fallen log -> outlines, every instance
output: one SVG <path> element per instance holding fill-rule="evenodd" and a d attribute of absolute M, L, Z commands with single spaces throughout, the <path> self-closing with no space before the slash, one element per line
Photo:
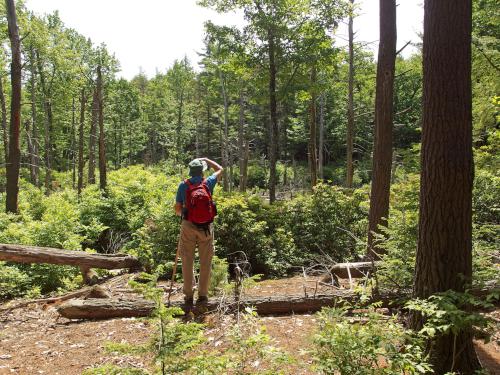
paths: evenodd
<path fill-rule="evenodd" d="M 324 307 L 332 307 L 342 301 L 359 306 L 365 306 L 375 302 L 380 302 L 379 308 L 395 308 L 402 307 L 407 300 L 411 297 L 411 293 L 396 294 L 392 292 L 386 292 L 361 301 L 360 295 L 350 290 L 339 290 L 333 293 L 310 296 L 279 296 L 242 299 L 239 303 L 232 299 L 221 300 L 217 298 L 212 299 L 200 309 L 195 309 L 194 314 L 215 312 L 219 310 L 229 313 L 252 306 L 259 315 L 277 315 L 307 313 L 317 312 Z M 60 315 L 69 319 L 103 319 L 127 317 L 143 317 L 151 315 L 154 308 L 154 303 L 143 299 L 129 300 L 122 300 L 106 298 L 102 299 L 89 298 L 85 300 L 70 300 L 60 305 L 57 310 Z M 498 285 L 488 288 L 475 289 L 470 291 L 473 296 L 483 297 L 498 290 Z M 183 301 L 171 301 L 171 307 L 178 307 L 187 312 L 187 307 Z"/>
<path fill-rule="evenodd" d="M 15 304 L 8 304 L 4 307 L 0 307 L 0 314 L 12 311 L 29 305 L 36 304 L 46 305 L 59 303 L 70 299 L 81 298 L 109 298 L 110 294 L 106 292 L 106 290 L 100 286 L 93 286 L 91 287 L 86 287 L 73 292 L 68 293 L 60 296 L 54 297 L 35 299 L 22 301 Z"/>
<path fill-rule="evenodd" d="M 259 315 L 278 315 L 296 313 L 316 312 L 322 308 L 335 306 L 341 300 L 354 302 L 359 300 L 359 296 L 350 291 L 340 291 L 333 294 L 328 294 L 305 297 L 301 296 L 284 296 L 251 298 L 243 299 L 238 303 L 232 299 L 222 301 L 218 299 L 212 299 L 200 309 L 195 308 L 195 312 L 216 312 L 222 305 L 225 312 L 235 312 L 238 308 L 242 310 L 246 307 L 253 307 Z M 129 317 L 140 317 L 149 316 L 154 308 L 154 303 L 142 299 L 134 300 L 100 299 L 91 299 L 84 300 L 71 300 L 58 307 L 58 313 L 68 319 L 99 319 Z M 376 298 L 386 305 L 397 297 L 393 295 L 387 295 Z M 171 307 L 179 307 L 185 311 L 188 311 L 183 301 L 171 301 Z"/>
<path fill-rule="evenodd" d="M 60 315 L 66 318 L 73 319 L 105 319 L 112 318 L 135 317 L 142 317 L 149 316 L 152 312 L 154 308 L 154 303 L 150 301 L 137 299 L 137 300 L 100 299 L 99 299 L 90 298 L 86 300 L 79 299 L 71 300 L 60 305 L 57 310 Z"/>
<path fill-rule="evenodd" d="M 119 269 L 126 268 L 134 270 L 140 269 L 141 265 L 138 259 L 132 256 L 121 254 L 106 255 L 102 254 L 94 254 L 81 251 L 76 251 L 43 247 L 8 244 L 0 244 L 0 261 L 6 261 L 22 263 L 44 263 L 75 266 L 79 267 L 83 270 L 87 270 L 91 268 L 112 269 Z"/>
<path fill-rule="evenodd" d="M 373 270 L 373 264 L 376 267 L 379 262 L 356 262 L 352 263 L 338 263 L 334 265 L 330 268 L 330 272 L 334 277 L 346 279 L 363 278 Z M 330 275 L 326 275 L 322 280 L 324 282 L 331 282 L 331 278 Z"/>

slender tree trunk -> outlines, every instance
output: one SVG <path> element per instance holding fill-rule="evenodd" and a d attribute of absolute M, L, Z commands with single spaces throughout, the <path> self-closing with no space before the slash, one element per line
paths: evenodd
<path fill-rule="evenodd" d="M 43 68 L 41 59 L 39 54 L 37 50 L 36 54 L 38 69 L 38 73 L 40 77 L 40 82 L 42 90 L 45 114 L 44 128 L 45 158 L 45 186 L 47 195 L 50 192 L 52 183 L 51 170 L 52 172 L 52 149 L 51 134 L 53 119 L 51 99 L 48 90 L 45 79 L 45 74 Z"/>
<path fill-rule="evenodd" d="M 32 183 L 38 187 L 40 183 L 39 178 L 39 167 L 40 163 L 39 148 L 38 129 L 37 122 L 37 113 L 36 102 L 37 98 L 36 91 L 36 77 L 35 58 L 35 54 L 34 49 L 32 46 L 30 49 L 30 61 L 31 83 L 30 87 L 31 95 L 31 107 L 32 129 L 32 134 L 31 138 L 33 143 L 33 153 L 31 159 L 32 169 L 33 167 Z"/>
<path fill-rule="evenodd" d="M 10 123 L 9 146 L 9 156 L 7 165 L 6 202 L 6 212 L 18 213 L 19 172 L 20 168 L 20 148 L 19 144 L 21 115 L 21 80 L 22 76 L 21 47 L 17 22 L 16 10 L 14 0 L 6 0 L 6 4 L 8 27 L 9 36 L 11 44 L 12 57 L 11 68 L 11 106 Z"/>
<path fill-rule="evenodd" d="M 435 293 L 449 290 L 462 291 L 471 282 L 472 266 L 472 197 L 473 177 L 471 87 L 471 1 L 437 0 L 426 0 L 424 7 L 423 71 L 423 110 L 419 234 L 414 287 L 414 297 L 425 298 Z M 471 331 L 466 331 L 456 335 L 439 335 L 429 344 L 430 358 L 436 374 L 451 372 L 471 374 L 480 367 L 473 345 Z M 419 319 L 413 319 L 414 328 L 420 328 Z"/>
<path fill-rule="evenodd" d="M 211 110 L 210 105 L 207 105 L 207 125 L 206 132 L 207 130 L 206 149 L 207 157 L 211 157 L 211 146 L 210 148 L 211 142 L 210 143 L 211 137 Z"/>
<path fill-rule="evenodd" d="M 5 163 L 8 164 L 9 150 L 9 144 L 8 140 L 9 134 L 7 128 L 7 112 L 6 103 L 3 85 L 3 77 L 0 77 L 0 104 L 2 116 L 2 125 L 3 137 L 4 149 Z"/>
<path fill-rule="evenodd" d="M 228 160 L 228 124 L 228 119 L 229 115 L 228 112 L 229 108 L 226 90 L 225 87 L 225 80 L 222 72 L 219 68 L 219 75 L 222 95 L 224 107 L 224 127 L 223 132 L 224 136 L 221 139 L 221 150 L 222 162 L 222 166 L 227 172 Z M 223 173 L 223 191 L 229 191 L 229 182 L 228 173 Z"/>
<path fill-rule="evenodd" d="M 239 192 L 245 192 L 246 188 L 244 181 L 245 157 L 245 141 L 244 136 L 245 118 L 244 95 L 243 90 L 241 88 L 239 98 L 239 113 L 238 136 L 238 146 L 239 154 L 238 158 L 239 162 Z"/>
<path fill-rule="evenodd" d="M 349 17 L 348 29 L 349 47 L 349 66 L 348 89 L 348 116 L 346 146 L 347 151 L 346 152 L 347 161 L 346 166 L 346 186 L 351 189 L 353 182 L 354 169 L 353 162 L 354 140 L 354 62 L 354 43 L 353 20 L 353 16 L 354 0 L 350 0 L 351 10 Z"/>
<path fill-rule="evenodd" d="M 276 81 L 277 69 L 275 61 L 275 37 L 272 28 L 268 28 L 268 48 L 269 70 L 269 105 L 270 110 L 269 153 L 270 168 L 269 187 L 269 200 L 271 204 L 275 202 L 276 198 L 277 173 L 276 169 L 277 159 L 277 152 L 279 139 L 278 132 L 277 101 L 276 94 Z"/>
<path fill-rule="evenodd" d="M 311 97 L 309 105 L 309 135 L 308 150 L 310 174 L 311 183 L 311 187 L 314 187 L 317 183 L 317 152 L 316 141 L 317 135 L 316 131 L 317 127 L 316 120 L 316 87 L 315 89 L 316 81 L 316 69 L 313 65 L 311 72 L 311 83 L 312 87 L 311 92 Z"/>
<path fill-rule="evenodd" d="M 245 138 L 244 152 L 243 163 L 242 185 L 242 191 L 246 191 L 247 187 L 248 175 L 248 171 L 249 151 L 249 143 L 248 135 L 246 135 Z"/>
<path fill-rule="evenodd" d="M 106 153 L 105 134 L 104 129 L 103 106 L 104 102 L 103 97 L 103 83 L 102 79 L 101 66 L 98 66 L 97 71 L 97 81 L 98 103 L 98 109 L 99 137 L 99 181 L 101 190 L 105 190 L 107 186 L 107 176 Z"/>
<path fill-rule="evenodd" d="M 72 102 L 72 117 L 71 140 L 71 159 L 72 179 L 72 188 L 75 189 L 76 185 L 76 114 L 75 97 L 73 97 Z"/>
<path fill-rule="evenodd" d="M 377 69 L 375 112 L 375 130 L 372 165 L 372 182 L 370 200 L 368 243 L 368 255 L 374 259 L 378 259 L 377 253 L 384 253 L 383 248 L 374 249 L 374 233 L 379 233 L 378 226 L 382 225 L 386 226 L 389 213 L 389 205 L 392 157 L 393 106 L 393 100 L 395 65 L 397 33 L 396 26 L 396 0 L 380 0 L 379 4 L 380 34 Z"/>
<path fill-rule="evenodd" d="M 181 153 L 181 133 L 182 125 L 183 113 L 184 97 L 184 93 L 182 90 L 180 96 L 179 100 L 178 113 L 178 117 L 176 133 L 176 154 L 175 159 L 177 165 L 179 162 L 179 157 Z"/>
<path fill-rule="evenodd" d="M 30 179 L 33 184 L 37 184 L 33 181 L 36 181 L 36 176 L 34 160 L 34 142 L 32 136 L 32 131 L 30 127 L 30 120 L 26 120 L 25 123 L 25 127 L 27 139 L 27 145 L 29 157 L 29 161 Z"/>
<path fill-rule="evenodd" d="M 80 106 L 80 116 L 78 142 L 78 177 L 77 188 L 79 197 L 83 188 L 84 163 L 84 132 L 85 114 L 86 98 L 85 94 L 85 90 L 83 87 L 81 91 Z"/>
<path fill-rule="evenodd" d="M 319 177 L 322 181 L 324 178 L 324 135 L 325 121 L 324 117 L 325 103 L 325 92 L 320 97 L 320 105 L 319 128 L 319 134 L 318 157 L 318 171 Z"/>
<path fill-rule="evenodd" d="M 99 113 L 99 96 L 97 87 L 95 87 L 93 92 L 92 111 L 91 122 L 88 151 L 89 152 L 88 167 L 88 184 L 95 184 L 95 177 L 96 157 L 95 153 L 96 149 L 97 129 L 98 125 Z"/>
<path fill-rule="evenodd" d="M 128 166 L 132 165 L 132 126 L 128 126 L 129 131 L 128 133 L 129 153 L 128 162 Z"/>

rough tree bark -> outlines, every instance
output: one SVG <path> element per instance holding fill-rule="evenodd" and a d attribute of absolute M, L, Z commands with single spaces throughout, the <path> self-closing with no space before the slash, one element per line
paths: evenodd
<path fill-rule="evenodd" d="M 105 190 L 107 185 L 107 177 L 106 154 L 104 125 L 103 110 L 103 85 L 101 68 L 100 64 L 97 68 L 97 82 L 98 104 L 98 113 L 99 135 L 99 181 L 101 190 Z"/>
<path fill-rule="evenodd" d="M 7 112 L 6 103 L 3 84 L 3 77 L 0 77 L 0 103 L 2 119 L 1 118 L 2 124 L 3 137 L 4 153 L 4 158 L 6 165 L 8 164 L 9 150 L 9 144 L 8 140 L 9 134 L 7 127 Z"/>
<path fill-rule="evenodd" d="M 91 123 L 89 140 L 88 147 L 88 154 L 89 152 L 88 161 L 88 184 L 95 184 L 95 177 L 96 157 L 95 153 L 96 149 L 96 144 L 97 132 L 99 113 L 99 96 L 97 87 L 95 87 L 93 92 L 92 109 Z"/>
<path fill-rule="evenodd" d="M 11 44 L 12 57 L 11 68 L 11 100 L 10 123 L 9 146 L 9 155 L 6 174 L 7 179 L 6 186 L 6 212 L 17 213 L 18 209 L 19 176 L 20 164 L 20 148 L 19 143 L 21 115 L 21 81 L 22 77 L 21 46 L 17 21 L 16 10 L 14 0 L 6 0 L 6 4 L 8 27 L 9 36 Z"/>
<path fill-rule="evenodd" d="M 271 204 L 275 202 L 276 198 L 277 173 L 276 169 L 278 144 L 279 140 L 278 131 L 279 133 L 278 124 L 277 108 L 276 87 L 276 81 L 277 69 L 275 61 L 275 37 L 272 28 L 268 27 L 268 48 L 269 70 L 269 105 L 270 111 L 269 152 L 270 169 L 269 186 L 269 200 Z"/>
<path fill-rule="evenodd" d="M 311 97 L 309 105 L 309 130 L 308 151 L 309 167 L 310 171 L 311 187 L 314 187 L 317 183 L 317 147 L 316 140 L 317 136 L 316 129 L 317 131 L 316 114 L 316 87 L 315 89 L 316 81 L 316 68 L 313 66 L 311 70 L 311 83 L 312 87 L 311 92 Z"/>
<path fill-rule="evenodd" d="M 449 290 L 462 291 L 471 280 L 472 268 L 472 195 L 473 179 L 471 85 L 471 0 L 462 1 L 448 0 L 426 0 L 424 6 L 423 71 L 423 111 L 419 232 L 414 289 L 414 297 L 425 298 L 435 293 Z M 480 367 L 473 345 L 471 332 L 466 331 L 454 336 L 450 334 L 438 336 L 429 343 L 430 360 L 437 375 L 454 371 L 461 374 L 471 374 Z M 420 319 L 413 318 L 413 326 L 418 329 L 421 323 Z"/>
<path fill-rule="evenodd" d="M 351 8 L 348 24 L 349 67 L 348 86 L 348 116 L 346 144 L 346 185 L 349 189 L 352 187 L 354 171 L 353 161 L 354 141 L 354 100 L 353 96 L 354 88 L 354 39 L 353 24 L 354 0 L 350 0 Z"/>
<path fill-rule="evenodd" d="M 378 55 L 376 89 L 375 112 L 375 130 L 372 165 L 372 180 L 370 200 L 368 244 L 368 255 L 374 259 L 379 259 L 377 253 L 382 253 L 383 249 L 374 249 L 374 234 L 379 232 L 378 225 L 386 225 L 389 212 L 389 202 L 391 175 L 392 153 L 393 109 L 393 97 L 397 34 L 396 23 L 396 0 L 379 0 L 380 35 Z"/>
<path fill-rule="evenodd" d="M 78 195 L 79 197 L 83 188 L 84 161 L 84 133 L 85 111 L 86 101 L 85 88 L 82 88 L 81 92 L 80 105 L 80 114 L 78 142 L 78 176 L 77 187 Z"/>

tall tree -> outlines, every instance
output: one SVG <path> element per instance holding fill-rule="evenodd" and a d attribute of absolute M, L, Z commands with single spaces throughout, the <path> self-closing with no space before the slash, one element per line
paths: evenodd
<path fill-rule="evenodd" d="M 78 170 L 77 187 L 78 195 L 80 195 L 83 188 L 84 163 L 84 131 L 85 115 L 86 97 L 85 92 L 85 88 L 81 88 L 80 109 L 79 131 L 78 138 Z"/>
<path fill-rule="evenodd" d="M 419 231 L 414 288 L 414 297 L 426 298 L 432 294 L 449 290 L 462 291 L 471 280 L 472 268 L 472 198 L 473 176 L 471 90 L 471 0 L 458 1 L 452 0 L 426 0 L 424 8 L 423 69 L 423 109 Z M 462 331 L 455 336 L 451 334 L 438 335 L 429 343 L 430 359 L 436 374 L 451 372 L 472 375 L 479 366 L 472 340 L 472 331 Z M 422 322 L 414 318 L 413 324 L 417 329 Z"/>
<path fill-rule="evenodd" d="M 19 175 L 20 165 L 20 148 L 19 144 L 20 140 L 21 104 L 21 84 L 22 74 L 21 51 L 21 45 L 17 21 L 16 9 L 14 0 L 6 0 L 6 5 L 9 37 L 11 44 L 12 59 L 11 64 L 11 101 L 10 122 L 9 145 L 9 156 L 7 165 L 6 202 L 6 212 L 17 213 L 18 209 Z"/>
<path fill-rule="evenodd" d="M 52 186 L 52 139 L 51 135 L 53 127 L 53 115 L 51 95 L 53 79 L 47 84 L 46 78 L 40 53 L 36 50 L 36 57 L 38 68 L 38 73 L 43 96 L 43 101 L 45 113 L 44 132 L 45 154 L 45 183 L 46 193 L 49 193 Z M 53 78 L 55 75 L 55 67 L 52 76 Z"/>
<path fill-rule="evenodd" d="M 99 118 L 99 96 L 97 86 L 95 86 L 93 92 L 91 120 L 91 124 L 88 147 L 88 154 L 89 152 L 88 161 L 88 184 L 95 184 L 95 178 L 96 156 L 96 150 L 97 130 Z"/>
<path fill-rule="evenodd" d="M 102 69 L 101 65 L 98 65 L 97 70 L 97 79 L 96 88 L 98 95 L 98 113 L 99 135 L 99 179 L 100 189 L 105 191 L 107 183 L 107 175 L 105 135 L 104 128 L 103 105 L 103 88 Z"/>
<path fill-rule="evenodd" d="M 39 179 L 39 166 L 40 162 L 39 149 L 38 128 L 37 119 L 37 104 L 36 77 L 36 69 L 35 52 L 33 46 L 30 46 L 30 56 L 29 54 L 31 80 L 30 85 L 31 107 L 31 134 L 28 130 L 28 136 L 31 140 L 32 144 L 32 150 L 30 153 L 30 159 L 31 181 L 34 185 L 38 186 L 40 182 Z"/>
<path fill-rule="evenodd" d="M 373 152 L 372 182 L 371 187 L 369 221 L 368 244 L 369 255 L 374 258 L 378 258 L 377 253 L 383 249 L 373 250 L 374 233 L 379 232 L 378 225 L 386 225 L 389 212 L 389 205 L 391 174 L 392 152 L 393 110 L 393 99 L 397 33 L 396 24 L 396 0 L 379 0 L 379 15 L 380 33 L 377 68 L 375 111 L 375 128 Z"/>
<path fill-rule="evenodd" d="M 311 182 L 311 186 L 314 187 L 317 182 L 317 151 L 316 140 L 317 136 L 316 109 L 316 67 L 313 65 L 311 69 L 311 89 L 309 107 L 309 136 L 308 149 L 309 163 Z"/>
<path fill-rule="evenodd" d="M 354 73 L 354 33 L 353 29 L 354 9 L 354 0 L 349 0 L 351 5 L 349 13 L 348 26 L 348 37 L 349 59 L 348 93 L 348 109 L 346 147 L 346 187 L 351 188 L 353 183 L 354 167 L 353 162 L 354 140 Z"/>
<path fill-rule="evenodd" d="M 320 179 L 324 179 L 324 151 L 325 145 L 324 147 L 325 119 L 325 93 L 322 93 L 320 97 L 320 103 L 319 126 L 319 132 L 318 155 L 318 175 Z"/>

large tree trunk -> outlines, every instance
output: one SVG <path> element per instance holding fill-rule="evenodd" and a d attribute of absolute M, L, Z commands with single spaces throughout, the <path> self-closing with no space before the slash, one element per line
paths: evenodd
<path fill-rule="evenodd" d="M 9 146 L 9 156 L 7 165 L 6 200 L 6 212 L 17 213 L 18 209 L 19 176 L 20 164 L 20 148 L 19 144 L 21 115 L 21 78 L 22 73 L 21 54 L 21 46 L 17 21 L 16 10 L 14 0 L 6 0 L 6 4 L 9 38 L 10 38 L 12 55 L 11 70 L 11 106 L 10 123 Z"/>
<path fill-rule="evenodd" d="M 346 146 L 346 186 L 351 189 L 353 182 L 354 169 L 353 162 L 354 140 L 354 61 L 354 39 L 353 24 L 354 0 L 350 0 L 351 8 L 348 25 L 349 53 L 348 101 L 348 110 Z"/>
<path fill-rule="evenodd" d="M 107 172 L 106 159 L 105 136 L 104 129 L 103 106 L 103 86 L 101 70 L 101 66 L 98 66 L 97 71 L 97 81 L 98 103 L 99 112 L 98 110 L 99 136 L 99 175 L 100 189 L 105 191 L 107 184 Z"/>
<path fill-rule="evenodd" d="M 277 171 L 276 169 L 278 144 L 279 140 L 278 131 L 279 133 L 278 124 L 277 108 L 276 87 L 276 83 L 277 69 L 275 61 L 275 37 L 271 26 L 268 30 L 268 48 L 269 70 L 269 97 L 270 119 L 269 142 L 269 158 L 270 166 L 269 189 L 269 200 L 272 205 L 276 199 Z"/>
<path fill-rule="evenodd" d="M 36 92 L 36 79 L 35 56 L 34 48 L 32 46 L 30 49 L 30 61 L 31 83 L 30 87 L 31 95 L 31 115 L 32 121 L 31 138 L 33 147 L 32 154 L 30 157 L 31 167 L 31 173 L 32 183 L 38 187 L 40 183 L 39 178 L 39 167 L 40 163 L 38 134 L 36 101 L 37 97 Z"/>
<path fill-rule="evenodd" d="M 84 131 L 85 113 L 86 99 L 85 92 L 85 88 L 82 88 L 81 92 L 80 105 L 80 116 L 78 142 L 78 176 L 77 187 L 78 195 L 79 197 L 83 188 L 84 161 Z"/>
<path fill-rule="evenodd" d="M 90 132 L 88 148 L 89 155 L 88 160 L 88 184 L 95 184 L 95 177 L 96 157 L 95 153 L 96 149 L 96 145 L 97 131 L 99 115 L 99 96 L 97 87 L 95 87 L 93 92 L 92 111 Z"/>
<path fill-rule="evenodd" d="M 471 282 L 472 266 L 472 197 L 473 175 L 471 94 L 471 1 L 437 0 L 426 0 L 424 10 L 423 71 L 423 109 L 419 233 L 414 289 L 414 297 L 426 298 L 432 294 L 449 290 L 461 291 Z M 480 367 L 473 345 L 471 331 L 460 332 L 455 338 L 452 334 L 438 336 L 429 344 L 430 358 L 436 375 L 454 371 L 461 374 L 471 374 Z M 419 328 L 420 319 L 413 319 L 414 328 Z"/>
<path fill-rule="evenodd" d="M 374 249 L 374 233 L 379 233 L 378 226 L 382 225 L 386 226 L 389 212 L 389 205 L 391 174 L 392 152 L 393 106 L 393 98 L 397 34 L 396 25 L 396 0 L 380 0 L 379 12 L 380 26 L 380 33 L 377 68 L 375 114 L 375 130 L 372 169 L 372 182 L 370 200 L 368 243 L 368 255 L 374 259 L 378 259 L 377 253 L 382 253 L 383 249 Z"/>
<path fill-rule="evenodd" d="M 325 119 L 324 113 L 325 107 L 325 92 L 320 97 L 320 104 L 319 127 L 319 133 L 318 156 L 318 174 L 320 179 L 323 180 L 324 178 L 324 141 Z"/>
<path fill-rule="evenodd" d="M 9 150 L 9 144 L 8 140 L 9 134 L 7 128 L 7 114 L 6 101 L 4 92 L 3 81 L 3 77 L 0 77 L 0 104 L 2 119 L 1 118 L 2 124 L 3 137 L 4 153 L 4 158 L 6 165 L 8 164 Z"/>
<path fill-rule="evenodd" d="M 132 256 L 120 254 L 111 255 L 93 254 L 82 251 L 74 251 L 70 250 L 31 246 L 7 244 L 0 244 L 0 260 L 5 261 L 23 263 L 41 263 L 76 266 L 82 268 L 120 269 L 124 268 L 139 269 L 141 265 L 138 259 Z"/>
<path fill-rule="evenodd" d="M 227 168 L 228 164 L 228 146 L 228 127 L 229 107 L 226 89 L 225 84 L 225 80 L 222 72 L 219 68 L 219 76 L 221 88 L 221 92 L 223 100 L 224 110 L 224 120 L 223 137 L 221 140 L 221 144 L 222 168 L 226 171 L 223 175 L 223 191 L 229 191 L 229 177 L 228 179 L 229 172 Z"/>
<path fill-rule="evenodd" d="M 311 92 L 311 97 L 309 105 L 309 131 L 308 154 L 310 172 L 311 188 L 315 186 L 317 182 L 317 153 L 316 140 L 317 136 L 316 129 L 317 131 L 316 114 L 316 70 L 313 65 L 311 72 L 311 83 L 312 87 Z"/>

